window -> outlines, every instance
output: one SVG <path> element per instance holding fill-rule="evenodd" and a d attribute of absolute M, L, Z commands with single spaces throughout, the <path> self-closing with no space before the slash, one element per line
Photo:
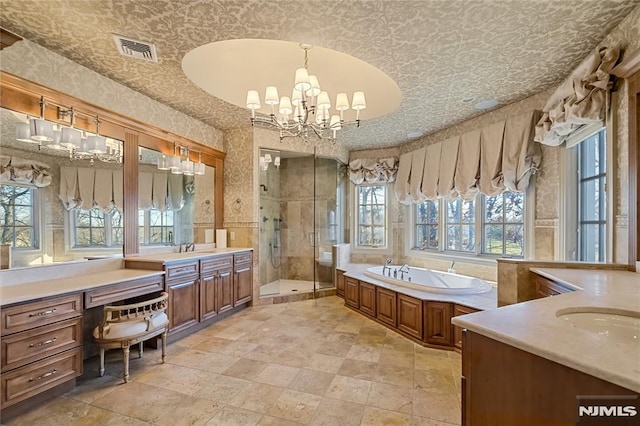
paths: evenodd
<path fill-rule="evenodd" d="M 108 247 L 119 246 L 123 244 L 123 216 L 121 212 L 115 209 L 108 213 L 104 212 L 97 208 L 89 210 L 74 210 L 72 213 L 73 226 L 74 230 L 73 235 L 73 247 Z"/>
<path fill-rule="evenodd" d="M 140 244 L 148 245 L 163 244 L 172 244 L 175 240 L 175 220 L 176 212 L 168 210 L 163 211 L 153 210 L 139 210 L 139 240 Z"/>
<path fill-rule="evenodd" d="M 520 257 L 524 255 L 525 228 L 524 219 L 525 193 L 505 192 L 494 196 L 479 195 L 471 200 L 431 200 L 415 205 L 413 220 L 413 250 L 494 255 L 513 257 Z"/>
<path fill-rule="evenodd" d="M 426 249 L 439 249 L 439 234 L 438 230 L 439 204 L 438 200 L 429 200 L 415 206 L 415 222 L 416 248 L 423 250 Z"/>
<path fill-rule="evenodd" d="M 475 200 L 463 200 L 459 198 L 455 200 L 446 202 L 446 250 L 468 252 L 475 252 Z"/>
<path fill-rule="evenodd" d="M 606 178 L 606 141 L 605 128 L 584 140 L 578 147 L 578 176 L 577 180 L 578 206 L 577 222 L 578 234 L 578 261 L 604 262 L 606 258 L 606 196 L 605 192 Z"/>
<path fill-rule="evenodd" d="M 483 196 L 483 242 L 482 253 L 519 257 L 523 256 L 524 250 L 524 197 L 523 193 L 505 192 L 494 196 Z"/>
<path fill-rule="evenodd" d="M 358 246 L 372 248 L 381 248 L 386 247 L 387 239 L 387 210 L 386 205 L 387 197 L 385 184 L 373 184 L 371 185 L 359 185 L 356 187 L 357 197 L 357 225 L 356 223 L 357 235 L 356 237 Z"/>
<path fill-rule="evenodd" d="M 35 206 L 36 202 L 36 189 L 31 187 L 0 184 L 0 224 L 2 231 L 0 243 L 5 244 L 10 244 L 16 248 L 38 248 L 37 239 L 37 218 Z"/>

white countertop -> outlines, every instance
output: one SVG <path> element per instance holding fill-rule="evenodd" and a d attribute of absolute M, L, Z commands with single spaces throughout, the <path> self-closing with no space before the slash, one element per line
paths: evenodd
<path fill-rule="evenodd" d="M 555 281 L 577 288 L 572 292 L 502 307 L 491 311 L 460 316 L 452 319 L 452 323 L 477 333 L 631 390 L 640 393 L 640 344 L 636 342 L 612 342 L 605 336 L 569 326 L 557 318 L 556 314 L 560 309 L 592 307 L 607 308 L 640 312 L 640 274 L 626 271 L 532 268 L 531 271 Z"/>
<path fill-rule="evenodd" d="M 386 288 L 418 299 L 435 301 L 450 302 L 481 310 L 489 310 L 497 308 L 497 289 L 494 287 L 489 291 L 485 293 L 468 295 L 453 295 L 442 293 L 436 293 L 428 292 L 393 284 L 370 277 L 363 273 L 368 268 L 380 265 L 358 264 L 349 264 L 336 268 L 345 271 L 346 276 L 374 284 L 380 287 Z"/>
<path fill-rule="evenodd" d="M 63 278 L 23 283 L 12 285 L 4 285 L 0 287 L 0 305 L 6 305 L 53 296 L 83 291 L 103 286 L 110 285 L 142 278 L 162 275 L 165 273 L 161 271 L 131 269 L 116 269 L 114 270 L 104 271 Z"/>
<path fill-rule="evenodd" d="M 241 252 L 252 251 L 252 248 L 218 248 L 209 250 L 178 253 L 168 253 L 140 256 L 124 258 L 125 262 L 130 261 L 134 261 L 160 263 L 173 263 L 188 260 L 212 257 L 224 254 L 232 254 Z"/>

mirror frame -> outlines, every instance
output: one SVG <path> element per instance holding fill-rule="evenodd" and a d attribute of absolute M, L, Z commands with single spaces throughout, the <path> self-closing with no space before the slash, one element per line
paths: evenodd
<path fill-rule="evenodd" d="M 198 162 L 198 152 L 202 152 L 202 162 L 215 168 L 214 210 L 215 218 L 215 228 L 223 228 L 223 211 L 224 165 L 225 153 L 192 140 L 110 110 L 86 102 L 74 97 L 46 87 L 6 72 L 0 70 L 0 107 L 36 117 L 40 117 L 40 100 L 42 96 L 51 103 L 45 110 L 45 118 L 50 121 L 68 126 L 69 121 L 59 118 L 57 105 L 72 107 L 81 113 L 76 116 L 75 127 L 90 132 L 95 131 L 95 124 L 90 116 L 99 116 L 101 121 L 100 130 L 101 135 L 123 141 L 124 205 L 124 230 L 123 253 L 125 257 L 139 255 L 138 234 L 138 147 L 143 147 L 167 154 L 173 154 L 174 143 L 186 147 L 190 150 L 190 159 Z"/>

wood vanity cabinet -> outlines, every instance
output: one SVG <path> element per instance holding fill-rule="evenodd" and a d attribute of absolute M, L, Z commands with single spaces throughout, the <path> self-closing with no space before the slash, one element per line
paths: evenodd
<path fill-rule="evenodd" d="M 453 326 L 453 334 L 454 344 L 457 349 L 462 349 L 463 328 L 458 326 Z M 473 313 L 478 311 L 477 309 L 455 304 L 453 307 L 453 317 Z"/>
<path fill-rule="evenodd" d="M 390 290 L 376 286 L 376 307 L 377 309 L 376 318 L 380 321 L 392 327 L 397 327 L 397 297 L 395 291 Z"/>
<path fill-rule="evenodd" d="M 233 290 L 233 307 L 238 306 L 252 300 L 253 284 L 253 259 L 252 252 L 244 252 L 234 255 L 234 267 Z"/>
<path fill-rule="evenodd" d="M 411 336 L 422 341 L 423 335 L 423 301 L 400 293 L 397 294 L 398 307 L 397 311 L 398 321 L 398 329 Z"/>
<path fill-rule="evenodd" d="M 168 301 L 169 331 L 169 335 L 173 334 L 197 324 L 200 320 L 199 307 L 200 309 L 200 296 L 199 261 L 195 260 L 176 264 L 172 264 L 166 267 L 165 272 L 165 284 L 169 297 Z"/>
<path fill-rule="evenodd" d="M 453 341 L 453 330 L 451 320 L 453 311 L 451 303 L 445 302 L 424 301 L 424 315 L 425 341 L 431 345 L 451 346 Z"/>
<path fill-rule="evenodd" d="M 349 277 L 345 277 L 345 304 L 355 309 L 359 309 L 360 305 L 359 295 L 359 280 Z"/>
<path fill-rule="evenodd" d="M 359 281 L 359 289 L 360 311 L 369 316 L 374 317 L 376 316 L 376 286 L 367 282 Z"/>
<path fill-rule="evenodd" d="M 345 282 L 344 271 L 340 270 L 336 270 L 336 295 L 343 298 L 344 300 L 345 294 Z"/>
<path fill-rule="evenodd" d="M 636 392 L 568 367 L 482 335 L 466 330 L 463 335 L 464 343 L 462 355 L 462 425 L 484 426 L 503 425 L 533 426 L 544 425 L 576 425 L 577 410 L 576 395 L 597 395 L 604 399 L 608 395 L 624 395 L 637 396 Z M 614 418 L 608 424 L 632 424 L 633 420 L 629 423 L 616 423 Z"/>
<path fill-rule="evenodd" d="M 535 281 L 537 298 L 541 298 L 553 296 L 565 293 L 572 292 L 573 289 L 564 285 L 551 280 L 544 277 L 536 274 L 535 277 Z"/>
<path fill-rule="evenodd" d="M 3 410 L 8 407 L 56 387 L 71 383 L 75 385 L 75 378 L 82 374 L 82 292 L 33 302 L 24 303 L 2 308 L 1 321 L 1 392 L 0 405 Z"/>
<path fill-rule="evenodd" d="M 228 310 L 232 308 L 232 288 L 233 256 L 230 255 L 200 260 L 200 321 L 204 321 Z"/>

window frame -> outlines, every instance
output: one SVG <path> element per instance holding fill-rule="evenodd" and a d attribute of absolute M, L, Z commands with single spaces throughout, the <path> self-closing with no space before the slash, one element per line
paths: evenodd
<path fill-rule="evenodd" d="M 31 207 L 32 215 L 32 222 L 31 226 L 32 234 L 32 245 L 28 247 L 14 247 L 15 239 L 15 231 L 14 234 L 14 238 L 12 242 L 12 250 L 16 250 L 24 254 L 39 254 L 43 252 L 44 242 L 42 225 L 41 220 L 44 204 L 42 201 L 42 195 L 38 188 L 32 185 L 21 184 L 14 182 L 3 182 L 2 185 L 7 186 L 25 188 L 30 189 L 32 196 L 32 203 Z M 14 224 L 12 228 L 16 228 Z"/>
<path fill-rule="evenodd" d="M 351 239 L 352 243 L 352 252 L 357 253 L 364 253 L 391 254 L 392 246 L 390 242 L 391 237 L 390 226 L 390 218 L 391 210 L 390 197 L 392 194 L 390 190 L 390 185 L 386 182 L 380 182 L 376 183 L 370 183 L 354 184 L 354 193 L 352 199 L 353 204 L 352 225 Z M 359 244 L 359 215 L 360 211 L 359 196 L 359 188 L 365 186 L 383 186 L 385 191 L 385 201 L 384 205 L 385 211 L 385 225 L 384 223 L 385 244 L 380 246 L 365 246 Z"/>
<path fill-rule="evenodd" d="M 103 212 L 104 218 L 105 245 L 77 245 L 77 229 L 79 228 L 77 225 L 77 217 L 78 209 L 74 209 L 69 211 L 66 219 L 70 225 L 68 235 L 67 234 L 69 251 L 79 251 L 86 252 L 87 250 L 92 251 L 112 251 L 115 249 L 121 250 L 123 247 L 123 243 L 115 244 L 113 242 L 112 212 Z M 80 228 L 87 228 L 91 229 L 93 227 L 83 227 Z M 125 214 L 120 210 L 121 215 Z M 124 218 L 123 221 L 123 229 L 124 225 Z"/>
<path fill-rule="evenodd" d="M 605 257 L 598 263 L 608 263 L 613 262 L 613 233 L 615 229 L 614 222 L 614 204 L 611 196 L 615 193 L 614 166 L 613 162 L 615 158 L 613 141 L 614 133 L 611 121 L 607 119 L 606 123 L 600 122 L 585 126 L 572 134 L 565 144 L 564 148 L 559 150 L 559 184 L 558 197 L 559 201 L 558 222 L 558 260 L 565 261 L 579 261 L 578 212 L 578 150 L 581 143 L 595 134 L 604 131 L 605 153 L 605 186 L 604 190 L 605 200 L 605 221 L 609 226 L 605 226 Z"/>
<path fill-rule="evenodd" d="M 138 243 L 140 247 L 149 247 L 170 246 L 175 245 L 175 241 L 181 241 L 179 233 L 180 227 L 180 216 L 179 211 L 171 210 L 166 210 L 162 212 L 158 212 L 162 215 L 170 211 L 173 212 L 172 241 L 168 242 L 150 243 L 151 227 L 151 221 L 150 217 L 152 209 L 138 209 L 138 218 L 140 217 L 140 213 L 144 213 L 144 222 L 142 235 L 140 232 L 140 226 L 138 221 L 139 236 L 138 237 Z M 169 228 L 166 226 L 160 225 L 161 228 Z"/>
<path fill-rule="evenodd" d="M 535 214 L 535 175 L 533 175 L 528 188 L 524 193 L 524 230 L 524 244 L 522 256 L 506 256 L 482 252 L 484 241 L 483 229 L 484 225 L 484 211 L 481 198 L 483 194 L 477 194 L 474 198 L 475 204 L 475 250 L 470 252 L 446 250 L 446 212 L 445 203 L 451 200 L 440 199 L 439 220 L 439 245 L 437 249 L 417 249 L 415 240 L 416 236 L 414 231 L 416 227 L 415 216 L 415 203 L 407 206 L 407 216 L 410 222 L 405 231 L 405 252 L 409 257 L 428 258 L 451 262 L 457 261 L 488 266 L 495 266 L 497 258 L 530 259 L 533 253 L 533 238 Z"/>

